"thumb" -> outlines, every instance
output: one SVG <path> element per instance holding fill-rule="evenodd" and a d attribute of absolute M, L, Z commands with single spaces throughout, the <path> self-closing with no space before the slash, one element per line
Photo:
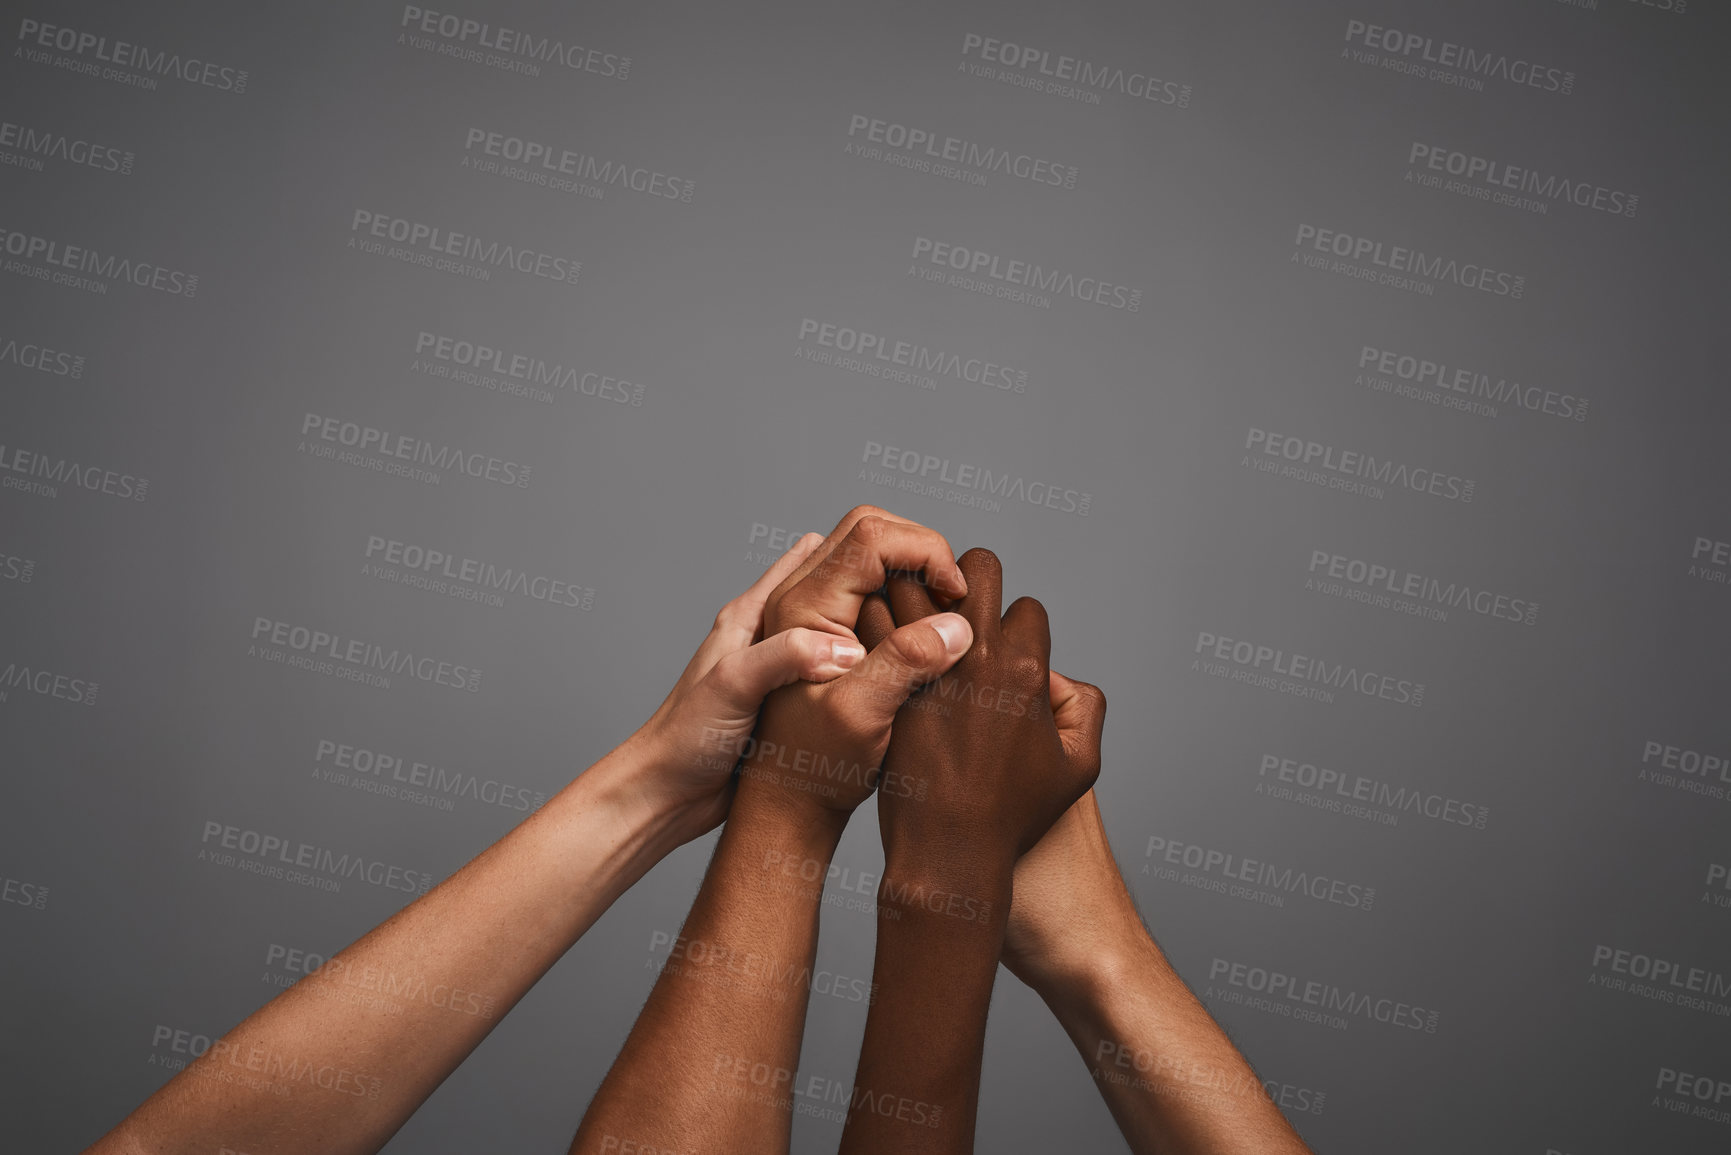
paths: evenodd
<path fill-rule="evenodd" d="M 754 714 L 770 691 L 801 680 L 824 683 L 857 666 L 865 656 L 865 648 L 851 637 L 801 627 L 781 631 L 755 644 L 724 656 L 714 667 L 706 680 L 723 705 L 744 715 Z"/>
<path fill-rule="evenodd" d="M 957 613 L 942 613 L 903 626 L 886 636 L 860 663 L 848 680 L 869 691 L 862 695 L 867 700 L 873 721 L 888 725 L 899 708 L 916 689 L 945 673 L 967 652 L 973 641 L 973 631 L 967 620 Z"/>
<path fill-rule="evenodd" d="M 1099 688 L 1091 684 L 1069 678 L 1052 669 L 1049 673 L 1050 703 L 1054 721 L 1063 747 L 1073 764 L 1094 774 L 1098 773 L 1101 760 L 1101 743 L 1107 705 L 1105 696 Z"/>

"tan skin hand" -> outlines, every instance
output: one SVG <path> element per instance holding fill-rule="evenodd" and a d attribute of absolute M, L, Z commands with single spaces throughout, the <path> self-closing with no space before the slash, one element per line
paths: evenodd
<path fill-rule="evenodd" d="M 931 622 L 915 622 L 878 638 L 870 653 L 844 675 L 820 684 L 801 682 L 773 691 L 764 702 L 756 743 L 742 770 L 740 793 L 755 803 L 767 797 L 802 814 L 814 808 L 844 817 L 871 795 L 889 742 L 891 722 L 910 689 L 950 662 L 971 640 L 967 621 L 953 613 L 941 613 L 935 609 Z M 968 588 L 944 538 L 938 532 L 868 506 L 853 510 L 812 554 L 769 595 L 764 614 L 765 631 L 804 629 L 829 634 L 857 644 L 854 628 L 862 603 L 884 583 L 887 571 L 920 571 L 939 598 L 957 598 Z"/>

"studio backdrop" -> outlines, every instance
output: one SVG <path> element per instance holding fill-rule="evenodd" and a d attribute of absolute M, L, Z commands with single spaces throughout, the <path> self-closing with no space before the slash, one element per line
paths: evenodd
<path fill-rule="evenodd" d="M 796 539 L 869 502 L 1001 555 L 1009 598 L 1031 593 L 1051 610 L 1056 668 L 1102 686 L 1111 701 L 1098 798 L 1148 926 L 1319 1152 L 1700 1153 L 1731 1147 L 1731 508 L 1727 504 L 1727 14 L 1696 0 L 968 3 L 102 2 L 13 5 L 0 90 L 0 978 L 0 1113 L 8 1151 L 72 1151 L 93 1140 L 233 1024 L 498 838 L 648 717 L 720 608 Z M 617 903 L 398 1135 L 393 1152 L 562 1151 L 666 959 L 715 841 L 683 848 Z M 865 1017 L 881 851 L 871 806 L 860 809 L 835 860 L 796 1095 L 795 1151 L 834 1150 Z M 981 1152 L 1123 1150 L 1089 1069 L 1036 996 L 999 973 L 978 1123 Z M 264 846 L 311 846 L 315 868 L 285 872 Z"/>

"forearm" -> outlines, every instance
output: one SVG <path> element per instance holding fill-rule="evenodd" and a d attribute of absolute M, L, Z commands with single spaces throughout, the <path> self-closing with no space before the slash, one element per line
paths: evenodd
<path fill-rule="evenodd" d="M 968 1152 L 972 1150 L 986 1022 L 1009 909 L 1010 875 L 1008 865 L 965 876 L 941 875 L 943 882 L 922 883 L 932 872 L 904 873 L 888 865 L 878 891 L 879 918 L 874 977 L 876 993 L 867 1021 L 841 1153 L 910 1152 Z"/>
<path fill-rule="evenodd" d="M 456 873 L 243 1021 L 90 1150 L 102 1153 L 204 1151 L 225 1147 L 261 1154 L 274 1151 L 369 1152 L 378 1150 L 526 992 L 617 897 L 679 841 L 670 817 L 644 807 L 634 784 L 646 768 L 629 742 L 586 771 L 538 811 Z"/>
<path fill-rule="evenodd" d="M 1186 985 L 1139 923 L 1118 936 L 1120 942 L 1035 985 L 1081 1054 L 1128 1143 L 1137 1155 L 1307 1155 L 1308 1149 L 1266 1093 L 1254 1070 Z"/>
<path fill-rule="evenodd" d="M 741 788 L 688 919 L 625 1045 L 587 1111 L 571 1148 L 573 1152 L 613 1151 L 628 1143 L 657 1151 L 786 1151 L 791 1136 L 793 1076 L 798 1062 L 817 941 L 824 877 L 845 823 L 845 813 L 797 814 Z M 790 877 L 779 868 L 789 862 L 801 865 Z"/>

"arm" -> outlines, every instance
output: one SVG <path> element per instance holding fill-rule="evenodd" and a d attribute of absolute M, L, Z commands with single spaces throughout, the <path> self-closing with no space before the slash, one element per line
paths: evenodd
<path fill-rule="evenodd" d="M 869 1011 L 841 1152 L 971 1152 L 987 1016 L 1004 935 L 1011 877 L 1007 863 L 916 862 L 904 858 L 888 861 L 878 891 L 879 915 L 873 977 L 877 994 Z"/>
<path fill-rule="evenodd" d="M 885 581 L 886 569 L 925 570 L 934 588 L 956 594 L 964 588 L 947 543 L 932 531 L 864 506 L 851 512 L 804 566 L 771 595 L 765 616 L 770 628 L 800 627 L 833 632 L 859 654 L 856 667 L 826 683 L 792 685 L 769 695 L 755 740 L 720 752 L 729 767 L 743 753 L 739 787 L 717 849 L 684 927 L 620 1055 L 588 1108 L 570 1150 L 785 1151 L 790 1141 L 793 1075 L 798 1062 L 817 938 L 823 879 L 848 817 L 872 792 L 897 708 L 912 689 L 947 668 L 971 641 L 966 620 L 949 613 L 898 631 L 867 655 L 852 631 L 862 600 Z M 790 873 L 775 867 L 791 861 L 800 867 Z"/>
<path fill-rule="evenodd" d="M 1310 1155 L 1308 1149 L 1266 1093 L 1254 1070 L 1179 977 L 1143 925 L 1113 857 L 1092 790 L 1076 803 L 1017 865 L 1004 960 L 1009 970 L 1040 994 L 1075 1043 L 1132 1150 L 1141 1155 L 1237 1155 Z M 1069 681 L 1052 674 L 1055 709 Z"/>
<path fill-rule="evenodd" d="M 467 865 L 239 1024 L 89 1149 L 101 1155 L 216 1151 L 220 1146 L 262 1155 L 273 1152 L 376 1152 L 602 912 L 668 851 L 716 825 L 731 795 L 729 766 L 713 769 L 701 757 L 702 737 L 748 735 L 765 692 L 802 676 L 833 677 L 831 636 L 797 629 L 754 644 L 768 593 L 807 559 L 819 539 L 811 535 L 726 608 L 667 699 L 642 728 Z"/>
<path fill-rule="evenodd" d="M 898 713 L 884 771 L 909 777 L 924 791 L 879 791 L 879 813 L 885 850 L 874 979 L 880 993 L 868 1013 L 853 1099 L 841 1145 L 843 1155 L 867 1152 L 966 1152 L 972 1150 L 986 1018 L 1006 925 L 1015 863 L 1097 776 L 1104 700 L 1095 689 L 1076 684 L 1075 732 L 1061 732 L 1047 706 L 1049 639 L 1045 609 L 1033 599 L 1021 599 L 999 620 L 1001 572 L 994 554 L 972 549 L 959 560 L 970 591 L 955 607 L 971 624 L 975 644 L 950 672 L 923 689 Z M 919 588 L 898 580 L 888 586 L 894 610 L 877 601 L 867 608 L 867 641 L 898 621 L 918 620 L 934 608 Z"/>

